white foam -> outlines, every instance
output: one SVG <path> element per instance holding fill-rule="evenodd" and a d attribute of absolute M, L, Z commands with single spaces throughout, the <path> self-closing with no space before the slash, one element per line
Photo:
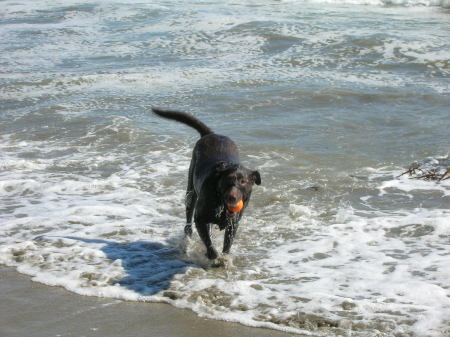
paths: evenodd
<path fill-rule="evenodd" d="M 432 7 L 436 6 L 446 8 L 450 8 L 450 2 L 447 0 L 305 0 L 308 2 L 320 4 L 324 3 L 336 5 L 359 5 L 382 6 L 391 6 L 414 7 Z M 284 0 L 281 2 L 290 3 L 299 3 L 303 1 L 299 0 Z"/>
<path fill-rule="evenodd" d="M 268 32 L 286 37 L 287 41 L 291 40 L 293 45 L 272 55 L 265 55 L 266 42 L 270 44 L 270 38 L 257 27 L 250 26 L 259 22 L 274 22 L 274 17 L 270 9 L 273 4 L 259 7 L 255 13 L 248 13 L 244 4 L 239 16 L 231 16 L 227 6 L 206 10 L 199 4 L 193 15 L 187 15 L 180 9 L 165 17 L 162 22 L 137 23 L 129 28 L 134 35 L 144 37 L 102 45 L 103 41 L 116 40 L 107 29 L 98 30 L 99 24 L 114 29 L 114 23 L 126 22 L 149 7 L 161 8 L 162 6 L 138 3 L 100 2 L 97 7 L 83 10 L 83 6 L 91 6 L 88 2 L 77 3 L 81 10 L 65 12 L 66 4 L 39 1 L 29 8 L 21 3 L 2 2 L 6 17 L 19 20 L 39 16 L 36 10 L 63 11 L 65 19 L 51 23 L 23 23 L 2 25 L 0 32 L 5 41 L 14 44 L 30 31 L 45 31 L 47 35 L 34 45 L 35 39 L 30 37 L 29 43 L 3 53 L 2 57 L 7 66 L 5 78 L 20 83 L 2 88 L 2 98 L 22 100 L 73 93 L 85 96 L 100 91 L 135 93 L 186 91 L 196 89 L 219 87 L 229 83 L 248 84 L 295 81 L 300 78 L 321 81 L 358 84 L 369 86 L 382 86 L 386 83 L 401 88 L 411 84 L 423 83 L 432 87 L 439 92 L 448 92 L 448 85 L 445 81 L 429 84 L 429 78 L 420 74 L 400 78 L 397 74 L 385 71 L 343 72 L 330 71 L 328 67 L 353 69 L 362 57 L 381 53 L 373 63 L 383 65 L 392 62 L 407 62 L 436 67 L 440 72 L 447 73 L 446 61 L 448 57 L 445 38 L 438 38 L 429 31 L 420 31 L 424 38 L 417 39 L 415 30 L 413 34 L 407 31 L 393 38 L 391 29 L 377 26 L 380 34 L 387 37 L 380 47 L 376 40 L 374 46 L 359 47 L 359 53 L 349 55 L 355 47 L 349 38 L 367 38 L 372 42 L 373 26 L 333 28 L 337 23 L 330 17 L 330 27 L 323 27 L 323 21 L 314 18 L 312 30 L 304 29 L 304 25 L 290 19 L 290 14 L 306 4 L 300 0 L 276 6 L 278 18 L 284 24 L 274 25 Z M 88 67 L 99 58 L 106 58 L 106 63 L 121 64 L 121 59 L 131 60 L 127 68 L 116 72 L 99 74 L 97 66 Z M 410 0 L 402 2 L 408 5 L 438 4 L 436 0 Z M 389 17 L 393 12 L 400 17 L 409 15 L 389 8 L 375 13 Z M 163 63 L 164 56 L 175 58 L 168 67 L 145 61 L 151 59 L 158 63 Z M 77 73 L 54 69 L 61 67 L 81 67 Z M 330 45 L 337 46 L 338 58 L 325 47 Z M 336 4 L 369 3 L 373 1 L 340 1 Z M 193 64 L 187 68 L 182 61 L 189 61 Z M 440 29 L 445 35 L 445 26 L 433 28 Z M 352 16 L 343 7 L 342 13 Z M 421 18 L 423 11 L 414 16 Z M 439 13 L 430 13 L 431 18 Z M 384 2 L 373 0 L 376 4 Z"/>
<path fill-rule="evenodd" d="M 410 177 L 405 176 L 400 178 L 384 182 L 382 184 L 380 187 L 380 195 L 388 194 L 388 190 L 395 190 L 404 192 L 408 193 L 414 191 L 422 190 L 423 191 L 429 191 L 431 190 L 441 192 L 443 196 L 450 196 L 450 184 L 448 180 L 440 181 L 428 181 L 415 179 L 411 179 Z"/>
<path fill-rule="evenodd" d="M 12 151 L 6 151 L 10 164 L 1 173 L 3 201 L 7 197 L 12 208 L 3 215 L 0 239 L 0 263 L 17 267 L 18 271 L 31 275 L 35 281 L 63 287 L 78 294 L 107 297 L 136 301 L 162 301 L 197 312 L 200 316 L 223 319 L 253 326 L 275 328 L 290 332 L 312 334 L 337 334 L 357 331 L 362 336 L 373 336 L 372 331 L 388 334 L 399 333 L 438 336 L 450 312 L 448 258 L 444 253 L 449 246 L 445 239 L 450 234 L 449 211 L 445 209 L 397 209 L 392 212 L 373 207 L 372 211 L 362 211 L 345 202 L 336 208 L 334 218 L 322 217 L 331 211 L 319 203 L 301 204 L 274 186 L 265 188 L 264 194 L 254 193 L 255 203 L 261 203 L 263 195 L 276 199 L 277 203 L 267 202 L 267 207 L 250 209 L 244 218 L 233 251 L 233 258 L 221 269 L 212 269 L 204 254 L 204 248 L 197 237 L 185 243 L 183 239 L 183 207 L 184 181 L 189 162 L 190 148 L 186 146 L 175 151 L 158 140 L 141 159 L 132 164 L 122 156 L 139 157 L 113 149 L 107 156 L 97 155 L 92 145 L 87 152 L 81 149 L 67 161 L 39 158 L 39 168 L 32 164 L 35 159 L 17 159 Z M 416 189 L 405 188 L 402 184 L 408 182 L 387 169 L 371 169 L 369 182 L 387 198 L 392 189 L 414 194 Z M 88 129 L 85 138 L 98 137 L 98 144 L 105 144 L 107 138 L 127 130 L 129 119 L 112 118 L 109 125 Z M 62 168 L 66 165 L 78 166 L 90 161 L 91 173 L 53 176 L 48 167 L 56 167 Z M 102 178 L 94 175 L 96 164 L 121 162 L 121 171 Z M 10 137 L 4 137 L 4 149 L 18 148 Z M 223 233 L 215 230 L 214 242 L 220 247 Z M 251 160 L 264 162 L 268 154 L 262 153 Z M 42 145 L 27 141 L 28 151 Z M 133 132 L 136 142 L 143 136 L 136 128 Z M 366 204 L 371 204 L 376 193 L 364 199 Z M 438 190 L 445 188 L 447 197 L 448 185 L 440 185 Z M 428 188 L 437 189 L 435 185 L 428 183 Z M 59 143 L 47 144 L 56 148 Z M 150 185 L 144 188 L 143 179 Z M 174 182 L 173 175 L 181 178 Z"/>

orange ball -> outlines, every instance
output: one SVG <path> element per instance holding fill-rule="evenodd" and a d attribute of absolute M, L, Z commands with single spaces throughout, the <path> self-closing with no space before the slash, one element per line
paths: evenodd
<path fill-rule="evenodd" d="M 228 208 L 230 212 L 235 213 L 241 211 L 244 205 L 243 201 L 241 200 L 236 204 L 237 205 L 233 207 L 229 206 Z"/>

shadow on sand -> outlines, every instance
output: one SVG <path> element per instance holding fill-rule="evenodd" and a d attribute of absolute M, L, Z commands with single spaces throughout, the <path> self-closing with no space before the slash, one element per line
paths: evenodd
<path fill-rule="evenodd" d="M 116 282 L 122 286 L 144 296 L 152 295 L 168 288 L 173 277 L 178 274 L 184 274 L 189 264 L 180 260 L 180 257 L 183 252 L 180 248 L 156 242 L 139 241 L 128 243 L 120 243 L 111 241 L 96 239 L 88 239 L 70 236 L 65 236 L 64 238 L 88 243 L 99 244 L 105 244 L 101 249 L 110 260 L 120 260 L 127 276 Z"/>

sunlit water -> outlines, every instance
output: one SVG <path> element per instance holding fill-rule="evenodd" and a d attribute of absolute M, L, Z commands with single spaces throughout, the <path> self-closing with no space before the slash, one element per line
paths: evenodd
<path fill-rule="evenodd" d="M 201 316 L 320 336 L 449 336 L 450 312 L 450 180 L 436 181 L 415 180 L 401 174 L 414 160 L 441 171 L 449 167 L 450 14 L 448 1 L 358 1 L 133 1 L 39 1 L 0 1 L 0 119 L 0 262 L 45 284 L 62 286 L 74 293 L 139 301 L 163 301 L 178 307 L 189 308 Z M 185 189 L 191 150 L 199 135 L 188 127 L 152 116 L 150 106 L 177 108 L 193 113 L 215 131 L 229 136 L 238 143 L 245 166 L 261 171 L 263 185 L 256 187 L 226 267 L 212 269 L 204 254 L 204 248 L 197 237 L 188 242 L 183 239 Z M 216 245 L 221 246 L 222 232 L 215 232 Z"/>

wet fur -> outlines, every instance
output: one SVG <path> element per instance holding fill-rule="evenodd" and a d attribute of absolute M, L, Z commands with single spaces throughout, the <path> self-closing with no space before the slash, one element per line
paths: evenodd
<path fill-rule="evenodd" d="M 206 247 L 206 256 L 212 260 L 217 258 L 218 254 L 212 243 L 210 235 L 211 227 L 215 223 L 221 230 L 225 230 L 222 253 L 229 253 L 237 231 L 241 217 L 250 199 L 253 185 L 262 183 L 259 172 L 250 170 L 240 164 L 238 149 L 235 143 L 228 137 L 216 134 L 211 129 L 191 115 L 180 111 L 164 110 L 153 108 L 153 112 L 161 117 L 177 121 L 187 125 L 197 130 L 201 137 L 197 142 L 194 148 L 190 165 L 186 195 L 186 220 L 185 233 L 190 236 L 192 232 L 192 218 L 194 218 L 195 226 L 199 235 Z M 227 209 L 241 199 L 243 200 L 244 206 L 240 212 L 232 213 Z"/>

